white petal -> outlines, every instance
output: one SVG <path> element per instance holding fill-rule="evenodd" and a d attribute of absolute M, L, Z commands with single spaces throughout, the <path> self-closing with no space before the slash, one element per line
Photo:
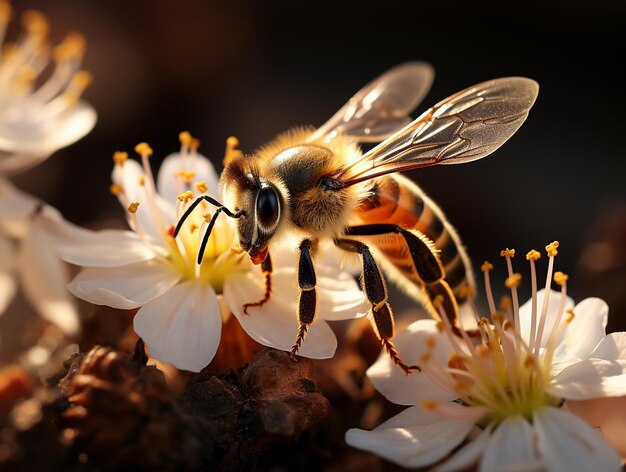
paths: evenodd
<path fill-rule="evenodd" d="M 427 466 L 441 459 L 461 443 L 473 426 L 473 422 L 466 422 L 442 418 L 435 414 L 423 411 L 418 407 L 412 407 L 407 409 L 371 431 L 352 429 L 348 430 L 345 437 L 346 443 L 353 447 L 372 452 L 404 467 L 409 467 L 413 468 Z"/>
<path fill-rule="evenodd" d="M 533 437 L 533 430 L 530 424 L 522 417 L 508 417 L 503 420 L 491 436 L 485 448 L 484 454 L 480 462 L 479 471 L 486 472 L 500 470 L 517 470 L 522 471 L 541 470 L 538 466 L 538 459 L 534 450 Z"/>
<path fill-rule="evenodd" d="M 605 336 L 605 330 L 608 320 L 608 306 L 602 299 L 596 298 L 587 298 L 576 305 L 574 309 L 575 316 L 573 320 L 568 324 L 555 352 L 555 362 L 569 358 L 573 358 L 584 359 L 588 358 Z"/>
<path fill-rule="evenodd" d="M 0 174 L 5 175 L 10 175 L 25 171 L 26 170 L 37 165 L 45 160 L 49 157 L 49 154 L 45 154 L 41 155 L 35 154 L 9 153 L 4 153 L 0 150 Z"/>
<path fill-rule="evenodd" d="M 460 449 L 454 453 L 451 457 L 435 468 L 432 472 L 452 472 L 468 470 L 472 464 L 476 463 L 483 453 L 491 435 L 491 427 L 487 427 L 486 429 L 482 430 L 478 436 L 470 441 Z"/>
<path fill-rule="evenodd" d="M 172 364 L 178 368 L 198 372 L 211 362 L 219 345 L 222 324 L 217 297 L 210 285 L 195 281 L 190 281 L 175 286 L 159 297 L 148 302 L 139 310 L 134 319 L 134 328 L 137 333 L 146 342 L 150 356 Z"/>
<path fill-rule="evenodd" d="M 386 352 L 382 351 L 377 361 L 368 369 L 367 374 L 377 390 L 394 403 L 402 405 L 414 405 L 425 399 L 448 401 L 458 397 L 454 392 L 433 384 L 427 376 L 417 372 L 407 375 L 393 363 Z M 434 361 L 447 366 L 448 356 L 453 351 L 445 335 L 437 330 L 435 320 L 417 320 L 395 337 L 393 341 L 402 359 L 409 364 L 419 364 L 423 354 L 430 350 L 427 346 L 426 341 L 431 338 L 435 340 L 436 344 L 432 352 Z"/>
<path fill-rule="evenodd" d="M 295 302 L 291 303 L 278 296 L 273 296 L 268 303 L 261 307 L 251 308 L 247 314 L 243 313 L 242 306 L 246 303 L 257 301 L 262 298 L 264 287 L 261 277 L 255 271 L 230 276 L 226 281 L 224 287 L 224 298 L 228 306 L 239 321 L 244 330 L 254 339 L 261 344 L 283 350 L 290 351 L 298 332 L 297 310 Z M 337 346 L 337 341 L 333 332 L 325 321 L 318 319 L 310 326 L 305 339 L 299 351 L 299 355 L 310 358 L 329 358 L 333 356 Z"/>
<path fill-rule="evenodd" d="M 115 267 L 153 259 L 154 254 L 139 238 L 133 231 L 113 230 L 92 231 L 81 228 L 61 219 L 45 217 L 41 218 L 43 226 L 47 232 L 51 242 L 64 260 L 76 265 L 91 267 Z"/>
<path fill-rule="evenodd" d="M 590 356 L 592 358 L 596 358 L 609 360 L 626 359 L 626 332 L 618 332 L 616 333 L 612 333 L 605 337 Z"/>
<path fill-rule="evenodd" d="M 83 269 L 77 277 L 68 285 L 68 289 L 77 297 L 97 305 L 105 305 L 121 309 L 129 309 L 138 307 L 152 299 L 161 295 L 174 286 L 182 276 L 174 270 L 171 264 L 157 259 L 147 261 L 121 267 L 91 268 Z"/>
<path fill-rule="evenodd" d="M 15 278 L 13 274 L 13 270 L 16 264 L 15 248 L 12 242 L 9 240 L 0 236 L 0 316 L 4 311 L 15 295 L 16 287 Z"/>
<path fill-rule="evenodd" d="M 35 211 L 40 202 L 34 197 L 17 189 L 6 179 L 0 177 L 0 230 L 13 237 L 21 238 L 25 234 L 28 223 L 28 219 Z"/>
<path fill-rule="evenodd" d="M 16 290 L 16 286 L 14 278 L 11 273 L 4 272 L 0 272 L 0 315 L 4 312 L 9 304 L 12 300 L 15 294 Z"/>
<path fill-rule="evenodd" d="M 539 451 L 543 464 L 548 472 L 574 471 L 620 471 L 620 458 L 612 447 L 595 431 L 586 423 L 572 414 L 560 409 L 547 407 L 535 413 L 533 417 L 534 428 L 536 432 Z"/>
<path fill-rule="evenodd" d="M 552 383 L 547 390 L 551 394 L 558 397 L 574 400 L 581 400 L 601 397 L 626 396 L 626 359 L 610 360 L 592 358 L 572 365 L 564 369 L 553 377 Z"/>
<path fill-rule="evenodd" d="M 122 186 L 124 192 L 118 197 L 128 219 L 127 205 L 131 202 L 139 202 L 140 205 L 135 215 L 141 230 L 150 236 L 154 242 L 160 243 L 168 226 L 177 224 L 175 210 L 176 198 L 167 201 L 159 195 L 150 195 L 147 190 L 146 177 L 143 167 L 136 160 L 128 159 L 121 165 L 115 165 L 112 174 L 113 182 Z M 156 209 L 151 208 L 154 202 Z M 144 183 L 140 184 L 142 178 Z M 129 218 L 129 225 L 132 225 Z"/>
<path fill-rule="evenodd" d="M 195 187 L 188 188 L 183 182 L 179 173 L 182 171 L 190 171 L 195 172 L 193 182 L 204 181 L 207 185 L 208 189 L 207 194 L 219 199 L 218 190 L 218 176 L 211 162 L 203 155 L 188 156 L 184 157 L 179 153 L 174 153 L 165 158 L 159 170 L 157 182 L 159 193 L 168 201 L 175 202 L 178 195 L 188 190 L 196 191 Z"/>
<path fill-rule="evenodd" d="M 3 151 L 37 155 L 48 155 L 57 150 L 75 142 L 88 133 L 96 123 L 96 114 L 93 108 L 83 100 L 67 110 L 61 115 L 57 115 L 52 119 L 40 121 L 33 123 L 19 121 L 9 124 L 0 121 L 0 147 Z"/>
<path fill-rule="evenodd" d="M 36 308 L 40 315 L 58 326 L 65 332 L 70 335 L 76 334 L 80 328 L 78 314 L 74 303 L 66 287 L 69 277 L 67 268 L 51 245 L 43 228 L 41 219 L 37 218 L 32 221 L 30 229 L 21 245 L 19 270 L 24 291 L 31 304 Z"/>
<path fill-rule="evenodd" d="M 545 347 L 557 316 L 561 300 L 561 293 L 553 290 L 550 291 L 546 321 L 540 346 Z M 527 343 L 530 337 L 530 332 L 532 313 L 532 303 L 530 298 L 525 304 L 521 306 L 519 311 L 520 321 L 520 330 L 523 338 Z M 537 319 L 536 326 L 539 326 L 539 320 L 542 312 L 543 302 L 545 294 L 545 289 L 537 291 Z M 566 301 L 564 311 L 574 307 L 574 302 L 570 297 L 566 297 Z"/>

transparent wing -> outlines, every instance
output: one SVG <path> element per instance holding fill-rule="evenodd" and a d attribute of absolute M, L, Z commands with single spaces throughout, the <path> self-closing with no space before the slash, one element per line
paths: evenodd
<path fill-rule="evenodd" d="M 493 152 L 511 137 L 524 121 L 538 94 L 538 84 L 531 79 L 518 77 L 496 79 L 481 83 L 459 92 L 444 100 L 425 112 L 417 119 L 343 169 L 333 176 L 347 186 L 385 174 L 439 164 L 459 164 L 479 159 Z"/>
<path fill-rule="evenodd" d="M 340 133 L 346 134 L 354 137 L 361 142 L 380 142 L 405 126 L 410 122 L 409 113 L 414 110 L 428 92 L 434 78 L 434 69 L 429 64 L 422 62 L 407 62 L 391 69 L 364 87 L 347 102 L 333 117 L 312 134 L 310 140 L 318 139 L 325 136 L 332 137 Z"/>

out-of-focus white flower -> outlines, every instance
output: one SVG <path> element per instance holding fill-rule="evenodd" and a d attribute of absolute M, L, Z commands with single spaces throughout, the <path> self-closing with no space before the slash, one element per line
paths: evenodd
<path fill-rule="evenodd" d="M 59 219 L 58 213 L 53 209 L 45 206 L 35 198 L 18 190 L 4 179 L 0 178 L 0 315 L 15 295 L 16 275 L 20 281 L 24 294 L 42 317 L 58 325 L 66 334 L 73 335 L 79 331 L 79 322 L 74 302 L 66 287 L 69 276 L 66 266 L 58 256 L 48 241 L 41 219 L 37 215 L 43 214 L 49 219 Z"/>
<path fill-rule="evenodd" d="M 21 16 L 24 32 L 16 43 L 3 43 L 7 26 L 12 15 L 12 9 L 8 1 L 0 0 L 0 45 L 2 49 L 0 56 L 0 174 L 9 174 L 22 171 L 39 163 L 57 150 L 78 140 L 92 129 L 96 120 L 96 114 L 92 107 L 80 99 L 81 94 L 91 81 L 90 73 L 79 70 L 86 42 L 79 33 L 70 33 L 57 47 L 51 48 L 47 38 L 49 26 L 45 17 L 40 12 L 28 11 Z"/>
<path fill-rule="evenodd" d="M 49 230 L 62 257 L 69 262 L 86 268 L 68 286 L 76 296 L 93 303 L 124 309 L 141 307 L 134 319 L 135 332 L 145 340 L 151 356 L 187 370 L 199 371 L 211 361 L 219 345 L 222 326 L 221 312 L 225 316 L 232 312 L 249 335 L 261 344 L 290 351 L 298 329 L 296 314 L 297 298 L 296 245 L 272 252 L 273 271 L 271 301 L 261 307 L 252 307 L 246 315 L 242 305 L 263 299 L 265 279 L 258 266 L 254 266 L 247 255 L 239 249 L 234 226 L 227 217 L 217 219 L 206 248 L 201 264 L 197 264 L 198 251 L 214 208 L 201 203 L 186 221 L 177 238 L 173 238 L 174 226 L 195 198 L 192 189 L 200 195 L 218 195 L 218 177 L 209 161 L 197 152 L 197 142 L 185 131 L 181 137 L 181 151 L 167 157 L 162 164 L 155 184 L 149 162 L 152 151 L 145 142 L 135 147 L 143 164 L 128 159 L 127 153 L 115 152 L 112 191 L 126 210 L 131 231 L 109 230 L 94 232 L 47 220 Z M 340 271 L 336 264 L 320 262 L 317 266 L 319 297 L 319 320 L 312 325 L 299 355 L 313 358 L 331 358 L 336 348 L 336 339 L 326 320 L 352 318 L 367 310 L 362 293 L 353 277 Z M 228 310 L 220 310 L 220 294 Z"/>
<path fill-rule="evenodd" d="M 512 303 L 502 312 L 496 312 L 489 277 L 490 263 L 483 264 L 492 322 L 479 317 L 473 303 L 468 306 L 474 313 L 476 330 L 460 329 L 457 334 L 442 311 L 442 321 L 419 320 L 396 338 L 396 346 L 404 358 L 421 365 L 422 373 L 404 377 L 384 354 L 368 371 L 368 376 L 379 391 L 394 403 L 412 406 L 371 431 L 352 429 L 347 432 L 346 441 L 352 446 L 372 451 L 405 467 L 424 467 L 442 460 L 467 439 L 467 443 L 436 468 L 440 471 L 462 470 L 478 462 L 480 471 L 507 470 L 587 471 L 592 470 L 619 470 L 620 460 L 614 449 L 587 423 L 560 407 L 563 401 L 626 395 L 626 333 L 605 334 L 608 306 L 601 299 L 589 298 L 575 305 L 566 293 L 566 276 L 558 271 L 553 278 L 561 287 L 561 293 L 550 290 L 554 259 L 558 246 L 556 242 L 547 246 L 549 265 L 545 290 L 538 292 L 534 265 L 540 254 L 533 250 L 526 255 L 531 267 L 532 299 L 519 308 L 517 289 L 522 277 L 512 271 L 513 250 L 502 251 L 510 273 L 505 285 L 512 291 Z"/>

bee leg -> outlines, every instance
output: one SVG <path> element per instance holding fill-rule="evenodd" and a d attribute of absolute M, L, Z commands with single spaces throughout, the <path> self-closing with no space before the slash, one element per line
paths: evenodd
<path fill-rule="evenodd" d="M 252 307 L 260 307 L 269 301 L 272 289 L 272 273 L 273 269 L 270 255 L 269 252 L 265 260 L 261 265 L 261 269 L 264 275 L 265 279 L 265 288 L 264 295 L 262 299 L 258 301 L 244 304 L 243 309 L 244 314 L 248 315 L 248 309 Z"/>
<path fill-rule="evenodd" d="M 300 253 L 298 272 L 298 282 L 300 290 L 298 304 L 298 313 L 299 327 L 297 336 L 291 350 L 291 358 L 296 361 L 296 356 L 308 331 L 308 327 L 313 323 L 315 317 L 317 304 L 316 293 L 316 276 L 311 256 L 311 250 L 312 240 L 306 239 L 301 242 L 299 247 Z"/>
<path fill-rule="evenodd" d="M 372 307 L 369 317 L 372 327 L 394 364 L 400 367 L 407 375 L 413 371 L 420 371 L 419 366 L 406 364 L 401 358 L 391 339 L 394 335 L 394 322 L 392 310 L 387 302 L 388 295 L 384 278 L 373 257 L 367 245 L 358 241 L 347 239 L 336 239 L 335 244 L 343 250 L 360 254 L 363 262 L 363 274 L 362 283 L 366 296 Z"/>
<path fill-rule="evenodd" d="M 422 233 L 418 231 L 410 231 L 397 225 L 387 224 L 373 224 L 371 225 L 352 226 L 347 229 L 346 235 L 361 236 L 374 236 L 394 233 L 401 235 L 404 239 L 417 274 L 424 284 L 424 289 L 431 302 L 438 300 L 452 325 L 456 326 L 459 311 L 457 302 L 450 287 L 444 279 L 445 271 L 433 242 Z M 434 305 L 426 308 L 436 317 L 440 316 L 438 309 Z"/>

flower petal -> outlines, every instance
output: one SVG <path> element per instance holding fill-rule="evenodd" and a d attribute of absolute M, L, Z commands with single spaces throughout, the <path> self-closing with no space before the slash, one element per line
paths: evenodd
<path fill-rule="evenodd" d="M 7 272 L 0 272 L 0 315 L 4 312 L 12 300 L 15 294 L 16 290 L 16 286 L 14 278 L 12 274 Z"/>
<path fill-rule="evenodd" d="M 392 402 L 401 405 L 416 405 L 423 399 L 449 401 L 458 398 L 456 394 L 433 383 L 426 374 L 415 373 L 407 375 L 393 363 L 386 352 L 382 351 L 378 359 L 367 371 L 367 375 L 374 385 L 376 389 Z M 434 339 L 436 344 L 432 350 L 432 362 L 436 362 L 447 366 L 448 356 L 453 351 L 445 335 L 437 330 L 436 321 L 429 319 L 427 320 L 418 320 L 399 333 L 393 340 L 394 344 L 403 360 L 410 364 L 419 364 L 423 354 L 431 351 L 427 344 L 427 340 Z"/>
<path fill-rule="evenodd" d="M 119 267 L 89 268 L 83 269 L 77 277 L 68 285 L 68 289 L 77 297 L 97 305 L 105 305 L 121 309 L 130 309 L 138 307 L 152 299 L 161 295 L 173 287 L 180 280 L 181 275 L 173 269 L 169 263 L 156 259 Z"/>
<path fill-rule="evenodd" d="M 49 154 L 34 154 L 12 153 L 7 153 L 0 151 L 0 174 L 5 175 L 10 175 L 25 171 L 26 170 L 37 165 L 45 160 L 49 157 Z"/>
<path fill-rule="evenodd" d="M 534 429 L 537 435 L 537 443 L 542 462 L 546 471 L 620 471 L 620 459 L 616 452 L 601 436 L 582 420 L 570 413 L 556 408 L 547 407 L 533 414 Z"/>
<path fill-rule="evenodd" d="M 605 330 L 608 320 L 608 306 L 601 298 L 587 298 L 576 305 L 574 309 L 575 316 L 573 320 L 568 324 L 555 352 L 555 363 L 570 358 L 584 359 L 588 358 L 605 336 Z"/>
<path fill-rule="evenodd" d="M 345 437 L 346 443 L 353 447 L 372 452 L 402 466 L 415 468 L 429 465 L 443 458 L 459 444 L 460 444 L 474 425 L 473 422 L 460 421 L 441 417 L 431 412 L 427 412 L 418 407 L 410 407 L 371 431 L 356 429 L 348 430 Z"/>
<path fill-rule="evenodd" d="M 611 360 L 592 358 L 574 364 L 562 370 L 553 377 L 552 383 L 547 390 L 552 395 L 570 400 L 581 400 L 602 397 L 622 396 L 626 394 L 626 359 Z"/>
<path fill-rule="evenodd" d="M 24 292 L 29 301 L 37 310 L 42 317 L 57 325 L 67 334 L 74 335 L 80 330 L 79 319 L 75 305 L 66 287 L 69 277 L 67 268 L 50 243 L 39 217 L 32 221 L 30 229 L 21 244 L 19 271 Z"/>
<path fill-rule="evenodd" d="M 292 303 L 279 296 L 273 296 L 270 302 L 261 307 L 250 308 L 249 314 L 244 314 L 242 308 L 245 303 L 253 302 L 262 299 L 264 288 L 262 278 L 256 271 L 233 275 L 226 280 L 224 287 L 224 298 L 228 306 L 239 321 L 244 330 L 254 339 L 261 344 L 290 352 L 298 332 L 297 310 L 295 301 Z M 309 328 L 307 335 L 299 351 L 300 356 L 319 359 L 332 357 L 337 347 L 337 341 L 335 335 L 326 322 L 317 319 Z"/>
<path fill-rule="evenodd" d="M 84 101 L 80 101 L 70 109 L 66 110 L 63 115 L 56 115 L 51 119 L 30 123 L 22 121 L 16 121 L 9 124 L 5 122 L 0 122 L 0 147 L 3 151 L 37 155 L 48 155 L 61 148 L 69 145 L 77 141 L 89 132 L 95 124 L 97 117 L 95 110 Z"/>
<path fill-rule="evenodd" d="M 534 450 L 533 437 L 533 429 L 526 419 L 520 416 L 505 418 L 500 424 L 491 436 L 485 448 L 485 451 L 480 462 L 479 471 L 484 472 L 499 470 L 522 470 L 527 471 L 540 470 L 537 456 Z"/>
<path fill-rule="evenodd" d="M 489 426 L 486 429 L 482 430 L 476 438 L 472 439 L 465 445 L 457 451 L 448 459 L 437 467 L 433 469 L 433 472 L 452 472 L 468 470 L 472 464 L 476 463 L 482 455 L 490 438 L 493 429 Z"/>
<path fill-rule="evenodd" d="M 546 319 L 541 342 L 540 347 L 544 347 L 548 341 L 549 335 L 552 331 L 558 312 L 561 300 L 561 293 L 550 289 Z M 525 304 L 521 306 L 519 310 L 520 322 L 520 331 L 523 339 L 527 342 L 529 341 L 532 315 L 532 301 L 529 299 Z M 546 294 L 545 288 L 537 291 L 537 327 L 539 324 L 539 319 L 541 315 L 543 305 L 543 301 Z M 574 301 L 570 297 L 566 297 L 565 310 L 574 307 Z"/>
<path fill-rule="evenodd" d="M 190 189 L 195 192 L 195 188 L 184 184 L 180 172 L 194 172 L 193 182 L 205 181 L 209 190 L 205 193 L 219 199 L 218 188 L 218 184 L 219 178 L 211 162 L 204 156 L 199 154 L 193 155 L 183 156 L 179 153 L 173 153 L 166 157 L 161 165 L 158 175 L 157 182 L 159 194 L 168 201 L 175 202 L 178 195 Z"/>
<path fill-rule="evenodd" d="M 47 232 L 51 242 L 64 260 L 76 265 L 91 267 L 113 267 L 131 264 L 152 259 L 155 255 L 140 239 L 136 234 L 130 231 L 114 230 L 91 231 L 81 228 L 59 218 L 52 218 L 47 215 L 41 218 L 43 226 Z"/>
<path fill-rule="evenodd" d="M 188 281 L 174 287 L 160 296 L 148 302 L 139 310 L 134 319 L 134 328 L 137 333 L 146 342 L 150 356 L 172 364 L 178 368 L 198 372 L 211 362 L 219 345 L 222 324 L 218 300 L 213 288 L 208 284 L 195 281 Z"/>
<path fill-rule="evenodd" d="M 605 337 L 590 356 L 592 358 L 596 358 L 610 360 L 626 359 L 626 332 L 618 332 L 616 333 L 612 333 Z"/>
<path fill-rule="evenodd" d="M 26 232 L 28 224 L 28 218 L 34 213 L 36 208 L 40 204 L 39 200 L 32 196 L 19 190 L 11 183 L 7 180 L 0 177 L 0 230 L 13 237 L 19 238 L 23 237 Z"/>

